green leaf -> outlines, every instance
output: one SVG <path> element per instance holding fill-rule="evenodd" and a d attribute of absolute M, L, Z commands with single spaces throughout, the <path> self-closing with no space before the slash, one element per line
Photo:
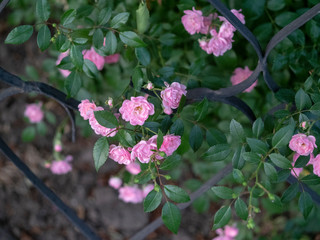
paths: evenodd
<path fill-rule="evenodd" d="M 286 181 L 287 179 L 291 174 L 291 170 L 289 169 L 283 169 L 279 171 L 278 174 L 278 179 L 277 181 L 278 183 Z"/>
<path fill-rule="evenodd" d="M 300 155 L 296 161 L 294 165 L 295 168 L 300 168 L 305 167 L 310 160 L 310 156 L 302 156 Z"/>
<path fill-rule="evenodd" d="M 57 50 L 61 52 L 64 52 L 68 50 L 70 46 L 70 42 L 64 35 L 60 34 L 56 39 L 55 44 Z"/>
<path fill-rule="evenodd" d="M 244 131 L 242 125 L 236 121 L 237 120 L 232 119 L 230 125 L 230 132 L 233 137 L 240 140 L 240 141 L 244 141 L 245 137 Z"/>
<path fill-rule="evenodd" d="M 280 14 L 275 17 L 275 22 L 278 26 L 283 27 L 290 23 L 298 17 L 297 13 L 291 12 L 284 12 Z"/>
<path fill-rule="evenodd" d="M 143 73 L 141 69 L 142 68 L 136 67 L 133 71 L 132 80 L 135 91 L 140 92 L 141 88 L 143 84 Z"/>
<path fill-rule="evenodd" d="M 166 158 L 164 162 L 160 165 L 160 169 L 165 170 L 169 170 L 173 169 L 178 166 L 181 162 L 181 156 L 175 153 L 174 154 Z"/>
<path fill-rule="evenodd" d="M 116 29 L 120 27 L 127 22 L 130 14 L 127 12 L 123 12 L 118 14 L 112 19 L 110 24 L 111 28 L 115 28 Z"/>
<path fill-rule="evenodd" d="M 75 66 L 79 69 L 82 69 L 84 60 L 83 61 L 83 56 L 81 51 L 79 47 L 75 45 L 72 45 L 70 52 L 71 61 L 72 61 Z"/>
<path fill-rule="evenodd" d="M 222 132 L 218 130 L 213 128 L 209 128 L 206 132 L 206 140 L 209 145 L 209 146 L 213 146 L 217 144 L 220 144 L 227 143 L 227 141 L 226 137 Z"/>
<path fill-rule="evenodd" d="M 163 45 L 167 46 L 171 46 L 175 43 L 176 39 L 176 35 L 171 33 L 165 33 L 167 34 L 162 34 L 159 39 L 159 40 Z"/>
<path fill-rule="evenodd" d="M 297 182 L 293 184 L 288 187 L 283 194 L 281 198 L 281 201 L 284 203 L 289 202 L 294 199 L 297 194 L 299 191 L 299 186 Z"/>
<path fill-rule="evenodd" d="M 278 179 L 278 175 L 276 170 L 273 166 L 272 164 L 268 163 L 265 162 L 264 165 L 264 170 L 269 179 L 273 182 L 276 182 Z"/>
<path fill-rule="evenodd" d="M 225 199 L 231 199 L 235 198 L 234 195 L 235 195 L 232 189 L 222 186 L 215 186 L 217 187 L 212 187 L 211 189 L 214 193 L 216 195 L 220 198 Z"/>
<path fill-rule="evenodd" d="M 104 8 L 99 12 L 98 19 L 98 25 L 105 25 L 109 20 L 111 18 L 112 10 L 111 8 Z"/>
<path fill-rule="evenodd" d="M 294 132 L 295 127 L 292 123 L 292 125 L 289 125 L 282 128 L 275 133 L 272 139 L 272 144 L 274 148 L 279 148 L 283 146 L 287 146 Z"/>
<path fill-rule="evenodd" d="M 244 152 L 242 155 L 245 161 L 250 162 L 248 163 L 256 164 L 260 162 L 261 158 L 259 155 L 253 152 Z"/>
<path fill-rule="evenodd" d="M 230 155 L 231 151 L 230 146 L 226 144 L 217 144 L 217 145 L 210 147 L 207 152 L 203 154 L 203 158 L 207 159 L 205 160 L 216 161 L 220 161 L 224 160 Z"/>
<path fill-rule="evenodd" d="M 88 39 L 86 38 L 76 38 L 72 40 L 74 41 L 72 42 L 78 43 L 76 44 L 81 44 L 82 45 L 87 43 L 88 41 Z"/>
<path fill-rule="evenodd" d="M 314 114 L 318 116 L 320 116 L 320 102 L 315 103 L 310 109 L 310 111 L 313 115 Z"/>
<path fill-rule="evenodd" d="M 23 142 L 28 142 L 32 141 L 35 137 L 36 133 L 36 130 L 34 126 L 28 126 L 30 127 L 26 127 L 23 131 L 22 134 L 22 138 Z"/>
<path fill-rule="evenodd" d="M 264 129 L 264 123 L 261 118 L 258 118 L 253 124 L 252 129 L 253 135 L 258 138 L 260 137 Z"/>
<path fill-rule="evenodd" d="M 49 5 L 47 0 L 37 0 L 36 5 L 36 13 L 35 13 L 37 18 L 44 22 L 47 21 L 50 15 L 50 5 Z"/>
<path fill-rule="evenodd" d="M 162 219 L 167 228 L 172 232 L 176 234 L 177 234 L 181 221 L 181 215 L 180 211 L 178 207 L 172 203 L 168 202 L 166 202 L 162 209 Z"/>
<path fill-rule="evenodd" d="M 261 154 L 266 154 L 268 150 L 268 148 L 267 144 L 260 140 L 252 138 L 247 138 L 247 142 L 253 152 Z"/>
<path fill-rule="evenodd" d="M 302 182 L 308 185 L 316 185 L 320 184 L 320 177 L 317 177 L 319 176 L 312 174 L 310 174 L 306 176 L 301 179 Z"/>
<path fill-rule="evenodd" d="M 248 208 L 245 202 L 240 198 L 238 198 L 235 203 L 235 209 L 237 216 L 246 221 L 248 217 Z"/>
<path fill-rule="evenodd" d="M 189 143 L 194 152 L 195 152 L 201 147 L 203 140 L 203 136 L 201 128 L 197 125 L 194 125 L 191 130 L 190 132 L 189 139 Z"/>
<path fill-rule="evenodd" d="M 151 179 L 151 174 L 149 170 L 147 170 L 142 172 L 141 172 L 137 175 L 136 175 L 134 179 L 135 183 L 144 184 L 150 181 Z"/>
<path fill-rule="evenodd" d="M 245 180 L 245 179 L 242 173 L 239 169 L 233 169 L 233 170 L 232 174 L 234 179 L 237 183 L 242 184 Z"/>
<path fill-rule="evenodd" d="M 102 30 L 100 29 L 96 29 L 93 35 L 92 42 L 93 40 L 93 46 L 98 49 L 102 47 L 103 45 L 104 40 L 104 36 Z"/>
<path fill-rule="evenodd" d="M 150 55 L 149 51 L 145 48 L 144 47 L 140 47 L 135 49 L 135 53 L 138 60 L 143 66 L 148 66 L 150 63 Z"/>
<path fill-rule="evenodd" d="M 112 112 L 108 111 L 96 111 L 95 110 L 94 115 L 99 124 L 107 128 L 116 128 L 119 124 L 117 119 Z"/>
<path fill-rule="evenodd" d="M 207 114 L 208 110 L 208 108 L 209 104 L 207 98 L 205 97 L 195 108 L 194 116 L 197 122 L 198 121 L 199 121 L 205 118 Z"/>
<path fill-rule="evenodd" d="M 169 198 L 173 201 L 179 203 L 187 202 L 190 201 L 190 198 L 187 192 L 181 188 L 177 186 L 173 185 L 164 185 L 164 191 L 168 198 Z"/>
<path fill-rule="evenodd" d="M 170 132 L 172 134 L 182 136 L 184 132 L 184 126 L 183 121 L 179 118 L 177 118 L 175 122 L 171 125 Z"/>
<path fill-rule="evenodd" d="M 317 42 L 320 36 L 320 27 L 318 22 L 314 20 L 309 20 L 306 24 L 306 32 L 310 38 L 314 41 L 312 42 Z"/>
<path fill-rule="evenodd" d="M 47 25 L 43 25 L 39 30 L 37 37 L 37 43 L 40 50 L 43 51 L 49 47 L 50 45 L 51 34 L 49 28 L 48 29 Z"/>
<path fill-rule="evenodd" d="M 239 146 L 236 150 L 233 156 L 232 161 L 233 168 L 238 169 L 242 169 L 245 163 L 245 161 L 243 157 L 243 152 L 244 154 L 245 150 L 244 146 Z"/>
<path fill-rule="evenodd" d="M 21 44 L 27 41 L 31 36 L 33 32 L 33 27 L 30 25 L 22 25 L 15 28 L 10 32 L 5 40 L 5 43 L 8 44 Z"/>
<path fill-rule="evenodd" d="M 70 24 L 75 20 L 77 12 L 75 11 L 77 10 L 71 9 L 68 10 L 62 15 L 61 20 L 61 24 L 66 26 L 66 25 Z"/>
<path fill-rule="evenodd" d="M 162 195 L 161 191 L 157 192 L 154 190 L 152 190 L 146 197 L 143 202 L 144 212 L 151 212 L 157 208 L 160 204 L 161 203 Z"/>
<path fill-rule="evenodd" d="M 84 59 L 83 70 L 86 75 L 90 78 L 96 78 L 98 73 L 98 70 L 95 64 L 91 61 L 87 59 Z"/>
<path fill-rule="evenodd" d="M 82 84 L 82 80 L 80 75 L 78 72 L 74 71 L 72 71 L 69 76 L 65 79 L 64 86 L 66 89 L 69 97 L 73 97 L 76 96 L 76 95 L 80 89 Z"/>
<path fill-rule="evenodd" d="M 111 55 L 115 53 L 117 48 L 117 39 L 115 35 L 112 31 L 109 31 L 106 35 L 106 47 L 105 45 L 106 53 L 109 55 Z"/>
<path fill-rule="evenodd" d="M 137 28 L 138 32 L 142 34 L 143 33 L 148 29 L 149 25 L 149 20 L 150 18 L 149 11 L 146 4 L 143 2 L 141 2 L 138 9 L 136 10 L 136 14 Z"/>
<path fill-rule="evenodd" d="M 243 8 L 247 15 L 246 14 L 246 19 L 247 17 L 251 20 L 254 20 L 259 18 L 264 12 L 265 4 L 266 0 L 253 1 L 251 0 L 245 0 L 243 4 Z"/>
<path fill-rule="evenodd" d="M 206 196 L 201 196 L 195 200 L 194 201 L 192 204 L 192 206 L 197 213 L 199 214 L 204 213 L 208 211 L 210 206 L 210 199 Z"/>
<path fill-rule="evenodd" d="M 221 228 L 228 224 L 231 218 L 231 208 L 228 206 L 223 206 L 217 211 L 214 217 L 214 221 L 213 230 L 218 230 L 216 229 Z"/>
<path fill-rule="evenodd" d="M 122 32 L 118 35 L 120 36 L 120 40 L 125 44 L 132 47 L 145 47 L 146 45 L 136 33 L 131 31 L 124 31 L 126 32 Z"/>
<path fill-rule="evenodd" d="M 311 197 L 308 192 L 303 191 L 300 196 L 298 205 L 301 212 L 302 212 L 305 219 L 308 217 L 313 207 L 313 201 Z"/>
<path fill-rule="evenodd" d="M 285 6 L 285 0 L 269 0 L 267 4 L 267 8 L 271 10 L 272 11 L 278 11 L 284 8 Z"/>
<path fill-rule="evenodd" d="M 124 130 L 122 130 L 120 129 L 117 133 L 117 135 L 122 146 L 127 147 L 133 147 L 136 143 L 133 138 L 131 134 Z"/>
<path fill-rule="evenodd" d="M 310 107 L 311 105 L 311 100 L 309 96 L 301 89 L 298 89 L 300 90 L 296 93 L 295 98 L 296 108 L 297 106 L 298 110 L 302 110 L 306 107 Z"/>
<path fill-rule="evenodd" d="M 45 113 L 45 117 L 48 122 L 53 125 L 56 124 L 56 118 L 54 114 L 52 112 L 46 111 Z"/>
<path fill-rule="evenodd" d="M 93 157 L 96 170 L 97 171 L 99 170 L 101 166 L 105 163 L 108 157 L 109 153 L 109 144 L 107 138 L 108 137 L 102 137 L 98 139 L 94 146 L 93 151 Z"/>
<path fill-rule="evenodd" d="M 277 166 L 281 168 L 286 169 L 292 168 L 291 162 L 285 157 L 280 154 L 274 153 L 273 153 L 269 155 L 270 158 L 273 163 Z"/>
<path fill-rule="evenodd" d="M 161 130 L 159 128 L 157 138 L 157 149 L 160 149 L 163 142 L 163 134 Z"/>
<path fill-rule="evenodd" d="M 45 135 L 47 132 L 47 128 L 46 124 L 42 121 L 36 124 L 36 129 L 38 133 L 42 136 L 46 136 Z"/>

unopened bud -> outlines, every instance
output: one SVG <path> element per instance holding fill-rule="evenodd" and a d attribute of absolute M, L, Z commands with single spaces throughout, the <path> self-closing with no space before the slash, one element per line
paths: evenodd
<path fill-rule="evenodd" d="M 154 190 L 157 192 L 161 191 L 160 190 L 160 188 L 158 184 L 155 184 L 154 186 Z"/>
<path fill-rule="evenodd" d="M 255 224 L 252 218 L 251 217 L 248 221 L 247 226 L 248 229 L 253 229 L 255 226 Z"/>
<path fill-rule="evenodd" d="M 150 82 L 149 81 L 146 87 L 148 90 L 152 90 L 154 87 L 152 83 Z"/>
<path fill-rule="evenodd" d="M 248 183 L 244 182 L 241 184 L 246 187 L 248 185 L 246 184 Z"/>
<path fill-rule="evenodd" d="M 166 175 L 164 176 L 166 180 L 170 180 L 171 178 L 171 176 L 170 175 Z"/>
<path fill-rule="evenodd" d="M 268 195 L 269 199 L 273 202 L 275 201 L 275 196 L 273 194 L 269 193 Z"/>
<path fill-rule="evenodd" d="M 106 103 L 111 109 L 113 106 L 113 100 L 110 96 L 106 102 Z"/>
<path fill-rule="evenodd" d="M 260 211 L 260 209 L 256 207 L 253 207 L 253 209 L 255 213 L 259 213 Z"/>
<path fill-rule="evenodd" d="M 56 28 L 56 23 L 53 23 L 52 26 L 54 28 Z"/>

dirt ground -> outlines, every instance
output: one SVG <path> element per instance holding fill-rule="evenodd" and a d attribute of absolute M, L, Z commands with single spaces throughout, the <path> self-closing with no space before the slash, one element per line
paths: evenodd
<path fill-rule="evenodd" d="M 31 97 L 25 94 L 19 94 L 0 102 L 0 135 L 19 157 L 30 167 L 32 171 L 68 205 L 74 209 L 80 218 L 85 220 L 102 239 L 120 240 L 127 239 L 158 216 L 160 211 L 150 214 L 144 214 L 142 204 L 127 204 L 119 200 L 116 191 L 110 188 L 107 184 L 109 177 L 117 171 L 118 166 L 110 160 L 97 174 L 94 168 L 92 154 L 93 146 L 98 137 L 96 136 L 86 139 L 77 134 L 76 142 L 72 143 L 67 132 L 64 141 L 64 154 L 73 154 L 73 172 L 60 176 L 51 174 L 49 170 L 43 167 L 44 161 L 52 156 L 52 140 L 55 129 L 50 129 L 45 137 L 38 136 L 30 143 L 23 143 L 21 139 L 21 133 L 27 125 L 23 120 L 23 112 L 25 108 L 25 104 L 40 100 L 56 115 L 58 122 L 65 118 L 66 114 L 58 104 L 44 97 L 39 96 Z M 0 154 L 0 239 L 10 240 L 14 239 L 25 240 L 51 240 L 74 239 L 81 240 L 85 238 L 54 206 L 37 191 L 30 181 L 26 179 L 10 161 Z M 19 75 L 25 74 L 25 65 L 31 65 L 39 69 L 46 54 L 42 55 L 36 45 L 35 35 L 25 44 L 17 46 L 4 45 L 4 40 L 9 30 L 4 17 L 0 21 L 0 66 L 14 74 Z M 181 229 L 178 235 L 173 235 L 163 226 L 146 239 L 180 240 L 211 239 L 213 235 L 210 231 L 213 214 L 200 215 L 189 209 L 183 212 Z M 6 85 L 0 82 L 0 91 L 5 90 Z"/>

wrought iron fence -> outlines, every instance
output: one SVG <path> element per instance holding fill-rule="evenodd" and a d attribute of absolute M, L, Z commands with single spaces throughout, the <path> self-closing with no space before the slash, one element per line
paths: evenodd
<path fill-rule="evenodd" d="M 258 41 L 251 31 L 236 18 L 224 4 L 217 0 L 208 0 L 249 42 L 253 47 L 258 57 L 258 63 L 255 69 L 249 78 L 241 83 L 233 86 L 216 90 L 212 90 L 208 88 L 197 88 L 188 90 L 186 104 L 200 101 L 206 98 L 211 101 L 221 102 L 232 106 L 243 112 L 252 123 L 256 118 L 251 108 L 244 102 L 236 96 L 254 83 L 262 72 L 264 81 L 272 92 L 277 92 L 280 88 L 270 75 L 267 64 L 267 59 L 272 49 L 279 43 L 294 31 L 303 25 L 315 16 L 320 13 L 320 3 L 313 7 L 283 28 L 270 40 L 263 52 Z M 74 110 L 78 110 L 77 106 L 80 102 L 72 98 L 66 98 L 65 94 L 57 89 L 47 84 L 38 82 L 23 81 L 18 77 L 0 67 L 0 80 L 5 83 L 12 86 L 4 89 L 0 92 L 0 101 L 6 98 L 17 94 L 34 92 L 49 97 L 60 103 L 66 111 L 71 121 L 72 129 L 72 141 L 75 141 L 75 127 Z M 0 136 L 0 150 L 33 184 L 36 188 L 64 214 L 81 233 L 89 239 L 96 240 L 100 239 L 85 222 L 78 217 L 73 210 L 64 203 L 52 190 L 48 188 L 8 146 Z M 225 176 L 231 172 L 232 168 L 231 162 L 219 172 L 206 182 L 196 191 L 190 195 L 190 201 L 186 203 L 178 204 L 179 209 L 184 209 L 190 206 L 193 202 L 221 180 Z M 129 239 L 134 240 L 141 240 L 160 227 L 163 223 L 160 216 Z M 314 202 L 320 205 L 320 196 L 303 183 L 299 186 L 301 191 L 303 189 L 310 194 Z M 0 5 L 0 13 L 1 13 L 10 0 L 3 0 Z M 290 175 L 286 181 L 291 184 L 296 183 L 297 179 Z"/>

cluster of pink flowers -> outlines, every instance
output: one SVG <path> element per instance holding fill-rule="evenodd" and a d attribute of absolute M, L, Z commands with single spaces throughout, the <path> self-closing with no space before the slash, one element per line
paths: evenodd
<path fill-rule="evenodd" d="M 239 231 L 237 227 L 233 226 L 225 226 L 224 230 L 221 228 L 217 229 L 216 232 L 219 235 L 211 240 L 234 240 L 236 236 L 237 236 Z"/>
<path fill-rule="evenodd" d="M 89 120 L 89 123 L 91 127 L 95 132 L 95 133 L 99 135 L 111 137 L 115 136 L 117 132 L 116 128 L 112 128 L 112 129 L 104 127 L 103 126 L 99 124 L 94 115 L 94 112 L 97 111 L 102 111 L 104 110 L 102 107 L 96 106 L 94 102 L 90 102 L 90 101 L 86 99 L 87 100 L 82 100 L 78 107 L 80 114 L 83 118 L 85 120 Z"/>
<path fill-rule="evenodd" d="M 24 116 L 28 118 L 31 123 L 36 123 L 41 122 L 44 116 L 44 114 L 42 110 L 41 111 L 42 103 L 37 103 L 39 104 L 27 104 L 26 108 L 24 112 Z"/>
<path fill-rule="evenodd" d="M 318 176 L 320 177 L 320 154 L 319 154 L 315 157 L 314 158 L 313 152 L 314 148 L 317 148 L 316 141 L 315 137 L 311 135 L 310 136 L 304 135 L 306 134 L 298 133 L 300 134 L 295 134 L 291 139 L 289 143 L 289 147 L 291 150 L 296 152 L 293 157 L 292 167 L 295 163 L 299 156 L 310 156 L 310 159 L 307 165 L 313 165 L 313 173 Z M 295 175 L 294 172 L 298 175 L 302 172 L 303 168 L 293 168 L 292 174 Z"/>
<path fill-rule="evenodd" d="M 206 35 L 210 32 L 210 38 L 205 37 L 199 40 L 199 44 L 201 48 L 209 54 L 212 54 L 216 56 L 222 56 L 226 51 L 231 49 L 233 40 L 232 39 L 236 30 L 224 17 L 213 15 L 212 14 L 207 17 L 202 16 L 202 12 L 200 10 L 196 10 L 193 6 L 193 9 L 184 11 L 185 15 L 183 16 L 181 20 L 187 32 L 192 35 L 196 33 L 201 33 Z M 244 15 L 240 13 L 241 9 L 240 10 L 232 9 L 231 11 L 244 25 L 245 23 Z M 213 20 L 218 18 L 222 23 L 218 33 L 216 28 L 211 26 Z"/>
<path fill-rule="evenodd" d="M 245 66 L 245 68 L 240 68 L 240 67 L 235 69 L 232 76 L 230 80 L 231 80 L 232 85 L 236 85 L 246 80 L 252 73 L 252 71 L 247 67 L 249 66 Z M 257 84 L 257 81 L 255 81 L 252 85 L 242 92 L 251 92 Z"/>
<path fill-rule="evenodd" d="M 162 104 L 164 108 L 164 113 L 168 114 L 168 115 L 172 114 L 172 109 L 177 109 L 179 106 L 182 95 L 185 95 L 185 97 L 187 93 L 186 89 L 186 86 L 177 82 L 173 82 L 170 86 L 169 84 L 165 82 L 165 84 L 166 88 L 162 91 L 161 92 Z"/>
<path fill-rule="evenodd" d="M 151 183 L 145 186 L 141 189 L 136 185 L 128 186 L 130 185 L 122 186 L 121 188 L 122 182 L 122 180 L 118 177 L 111 177 L 109 180 L 109 186 L 119 191 L 119 199 L 120 199 L 125 202 L 130 203 L 141 203 L 143 200 L 148 194 L 148 193 L 154 189 L 154 187 Z"/>
<path fill-rule="evenodd" d="M 120 55 L 119 53 L 115 54 L 104 57 L 100 55 L 95 51 L 93 47 L 92 47 L 88 50 L 82 50 L 83 58 L 89 60 L 95 64 L 98 70 L 102 70 L 105 64 L 105 63 L 110 64 L 116 63 L 119 61 Z M 68 56 L 69 55 L 69 51 L 68 51 L 61 53 L 58 57 L 57 62 L 56 60 L 56 65 L 58 65 L 61 63 L 62 59 Z M 65 77 L 68 77 L 71 72 L 69 70 L 59 69 L 60 73 Z"/>
<path fill-rule="evenodd" d="M 53 174 L 60 175 L 65 174 L 71 171 L 72 169 L 72 167 L 70 163 L 73 159 L 74 158 L 70 155 L 67 155 L 65 159 L 63 160 L 56 160 L 51 163 L 52 164 L 46 164 L 46 167 L 50 169 Z"/>
<path fill-rule="evenodd" d="M 158 152 L 157 145 L 157 135 L 155 135 L 148 140 L 149 141 L 142 140 L 138 143 L 131 149 L 126 149 L 122 146 L 118 146 L 111 144 L 109 152 L 109 158 L 120 164 L 129 165 L 133 164 L 137 158 L 141 163 L 149 163 L 153 156 L 158 160 L 163 159 Z M 163 137 L 163 142 L 159 150 L 159 151 L 164 152 L 168 156 L 172 155 L 175 150 L 180 146 L 181 142 L 181 137 L 177 136 L 170 134 L 172 135 L 167 135 Z M 128 167 L 129 171 L 138 171 L 137 166 L 135 166 L 136 170 L 134 170 L 134 166 Z M 131 153 L 128 151 L 131 150 Z"/>
<path fill-rule="evenodd" d="M 149 116 L 154 114 L 154 106 L 153 104 L 148 102 L 146 98 L 148 97 L 139 96 L 137 97 L 131 97 L 131 100 L 125 100 L 119 110 L 120 114 L 121 113 L 122 117 L 125 121 L 129 121 L 131 125 L 136 126 L 134 125 L 138 125 L 142 126 Z"/>

